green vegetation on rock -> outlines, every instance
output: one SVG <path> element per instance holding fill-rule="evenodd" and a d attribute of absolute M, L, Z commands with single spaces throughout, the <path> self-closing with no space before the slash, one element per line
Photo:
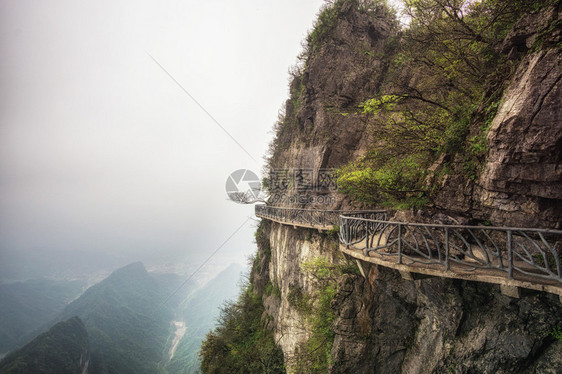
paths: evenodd
<path fill-rule="evenodd" d="M 270 221 L 262 220 L 257 228 L 255 237 L 259 252 L 252 259 L 252 267 L 249 281 L 243 284 L 241 293 L 236 301 L 228 302 L 222 307 L 216 328 L 207 334 L 200 351 L 201 369 L 203 373 L 285 373 L 282 351 L 275 341 L 273 332 L 269 325 L 272 317 L 265 313 L 263 298 L 272 295 L 278 299 L 282 296 L 275 280 L 270 280 L 268 275 L 269 263 L 271 259 L 271 251 L 269 237 Z"/>
<path fill-rule="evenodd" d="M 501 43 L 513 25 L 522 15 L 532 12 L 550 2 L 501 1 L 489 0 L 475 2 L 464 0 L 447 1 L 429 0 L 407 0 L 405 9 L 412 21 L 387 57 L 390 67 L 377 96 L 364 101 L 359 108 L 368 118 L 372 139 L 366 156 L 341 168 L 339 181 L 342 191 L 357 200 L 371 204 L 391 206 L 399 208 L 417 207 L 428 203 L 439 188 L 437 174 L 453 164 L 466 179 L 474 180 L 478 177 L 487 153 L 486 135 L 498 108 L 505 82 L 512 73 L 511 62 L 501 51 Z"/>
<path fill-rule="evenodd" d="M 337 286 L 339 277 L 346 274 L 358 272 L 356 266 L 350 263 L 335 264 L 325 257 L 317 257 L 301 263 L 301 270 L 311 278 L 314 285 L 314 292 L 306 293 L 298 287 L 291 287 L 287 297 L 290 305 L 303 315 L 310 326 L 311 336 L 298 348 L 297 353 L 295 369 L 297 373 L 326 373 L 332 361 L 331 353 L 334 337 L 332 326 L 336 316 L 331 304 L 337 292 Z"/>

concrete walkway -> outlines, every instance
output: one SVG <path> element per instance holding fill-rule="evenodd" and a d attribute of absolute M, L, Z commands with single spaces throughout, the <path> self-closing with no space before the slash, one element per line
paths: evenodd
<path fill-rule="evenodd" d="M 370 240 L 369 250 L 365 252 L 366 246 L 366 240 L 346 243 L 341 239 L 339 249 L 346 257 L 355 259 L 364 277 L 369 277 L 368 267 L 372 264 L 394 269 L 400 272 L 405 279 L 414 280 L 425 277 L 441 277 L 497 284 L 501 286 L 502 293 L 512 297 L 519 297 L 521 288 L 552 293 L 558 295 L 562 301 L 562 279 L 552 277 L 548 278 L 532 275 L 533 272 L 538 273 L 540 269 L 535 268 L 524 262 L 513 259 L 513 277 L 510 279 L 505 269 L 501 270 L 493 267 L 499 263 L 499 259 L 489 262 L 491 267 L 479 267 L 479 257 L 483 255 L 480 247 L 470 247 L 475 257 L 459 260 L 452 257 L 448 260 L 449 269 L 444 266 L 443 262 L 400 252 L 401 262 L 398 253 L 381 251 L 386 245 L 386 237 L 374 234 Z M 270 207 L 267 215 L 261 213 L 256 205 L 256 216 L 289 226 L 307 228 L 321 231 L 335 229 L 337 225 L 327 224 L 323 225 L 307 222 L 288 222 L 281 217 L 272 216 L 271 210 L 276 208 Z M 549 234 L 560 235 L 558 242 L 562 241 L 562 233 L 555 230 L 544 230 Z M 496 228 L 481 227 L 483 230 Z M 523 274 L 519 269 L 531 274 Z M 535 229 L 516 229 L 520 230 L 537 230 Z M 345 230 L 344 226 L 339 230 Z"/>

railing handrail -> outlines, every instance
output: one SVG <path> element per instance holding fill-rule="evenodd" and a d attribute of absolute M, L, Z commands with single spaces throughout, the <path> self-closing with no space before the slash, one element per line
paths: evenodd
<path fill-rule="evenodd" d="M 258 204 L 254 206 L 256 210 L 259 208 L 266 208 L 282 210 L 299 210 L 303 211 L 324 212 L 337 212 L 360 213 L 378 213 L 387 212 L 387 210 L 356 210 L 350 209 L 330 210 L 318 209 L 306 208 L 288 207 L 284 207 L 270 206 L 262 204 Z"/>
<path fill-rule="evenodd" d="M 356 217 L 342 214 L 340 217 L 344 219 L 351 219 L 367 221 L 377 223 L 384 223 L 398 225 L 398 224 L 422 227 L 449 228 L 458 229 L 484 229 L 499 231 L 523 231 L 538 232 L 562 235 L 562 230 L 552 229 L 521 227 L 514 227 L 508 226 L 504 227 L 500 226 L 474 225 L 446 224 L 425 223 L 381 220 L 372 219 L 363 217 Z M 263 208 L 279 210 L 294 210 L 312 212 L 323 212 L 330 213 L 345 212 L 354 214 L 367 213 L 384 213 L 388 210 L 355 210 L 349 209 L 329 210 L 305 208 L 268 206 L 268 205 L 259 204 L 254 207 L 256 211 Z"/>
<path fill-rule="evenodd" d="M 345 248 L 357 250 L 367 257 L 373 252 L 385 258 L 396 257 L 400 266 L 404 258 L 414 263 L 430 265 L 444 265 L 444 270 L 449 271 L 453 265 L 465 267 L 463 271 L 491 269 L 505 272 L 511 281 L 515 271 L 523 276 L 530 276 L 562 284 L 562 266 L 560 248 L 562 230 L 554 229 L 476 225 L 448 224 L 388 221 L 386 210 L 329 210 L 255 205 L 256 215 L 280 222 L 310 228 L 326 229 L 339 226 L 339 241 Z M 535 278 L 534 283 L 543 284 Z M 555 292 L 561 292 L 558 285 Z"/>
<path fill-rule="evenodd" d="M 464 225 L 454 224 L 456 225 L 444 224 L 423 223 L 413 222 L 392 221 L 384 220 L 378 220 L 360 217 L 356 217 L 341 215 L 340 218 L 345 219 L 366 221 L 376 223 L 383 223 L 397 225 L 405 225 L 421 227 L 449 228 L 456 229 L 485 229 L 499 231 L 525 231 L 547 233 L 562 235 L 562 230 L 536 228 L 514 227 L 489 226 L 485 225 Z"/>
<path fill-rule="evenodd" d="M 562 267 L 559 244 L 562 237 L 562 231 L 549 229 L 435 224 L 416 223 L 381 220 L 358 217 L 340 216 L 340 226 L 339 241 L 348 248 L 359 250 L 367 256 L 372 252 L 384 257 L 397 257 L 397 264 L 403 264 L 403 259 L 407 259 L 413 263 L 431 265 L 441 264 L 449 272 L 453 263 L 463 267 L 462 271 L 469 271 L 489 269 L 505 272 L 510 280 L 514 279 L 514 271 L 523 276 L 529 276 L 542 279 L 562 283 Z M 492 235 L 492 231 L 498 233 Z"/>
<path fill-rule="evenodd" d="M 338 225 L 342 214 L 352 215 L 367 216 L 370 218 L 386 218 L 386 211 L 382 210 L 364 210 L 360 211 L 348 210 L 329 210 L 313 209 L 269 206 L 265 205 L 255 205 L 255 215 L 278 221 L 306 227 L 320 228 L 321 229 L 334 227 Z"/>

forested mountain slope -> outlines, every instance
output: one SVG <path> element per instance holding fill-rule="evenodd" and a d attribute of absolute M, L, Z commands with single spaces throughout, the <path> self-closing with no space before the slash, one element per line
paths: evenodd
<path fill-rule="evenodd" d="M 8 351 L 23 343 L 21 339 L 47 323 L 51 322 L 64 308 L 70 301 L 79 296 L 85 286 L 85 282 L 77 281 L 60 281 L 45 279 L 35 279 L 22 282 L 16 282 L 4 284 L 0 284 L 0 326 L 0 353 Z"/>
<path fill-rule="evenodd" d="M 51 328 L 20 349 L 12 353 L 0 362 L 0 373 L 5 374 L 87 374 L 90 357 L 90 346 L 87 332 L 81 320 L 77 316 L 66 321 L 58 323 Z"/>
<path fill-rule="evenodd" d="M 66 307 L 60 318 L 64 319 L 70 316 L 78 316 L 84 322 L 90 338 L 91 346 L 91 373 L 155 373 L 161 360 L 170 328 L 172 313 L 169 306 L 162 304 L 167 295 L 152 276 L 147 272 L 142 263 L 133 263 L 114 272 L 106 279 L 90 288 L 79 298 Z"/>

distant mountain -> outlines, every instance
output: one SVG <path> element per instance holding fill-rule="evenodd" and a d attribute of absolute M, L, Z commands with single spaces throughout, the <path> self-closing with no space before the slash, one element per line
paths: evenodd
<path fill-rule="evenodd" d="M 17 282 L 5 284 L 0 284 L 0 353 L 9 351 L 26 342 L 20 339 L 25 336 L 40 328 L 50 322 L 59 314 L 70 301 L 80 295 L 85 285 L 83 281 L 58 281 L 46 279 L 36 279 L 23 282 Z M 30 336 L 27 342 L 34 337 Z"/>
<path fill-rule="evenodd" d="M 89 362 L 89 339 L 84 325 L 79 318 L 74 317 L 64 322 L 59 322 L 48 331 L 40 335 L 22 348 L 10 354 L 0 362 L 0 374 L 76 374 L 87 373 Z"/>
<path fill-rule="evenodd" d="M 198 290 L 194 293 L 179 307 L 178 318 L 185 322 L 186 326 L 186 332 L 177 349 L 172 359 L 166 367 L 169 374 L 184 374 L 199 373 L 199 363 L 198 354 L 201 343 L 205 338 L 208 332 L 216 326 L 216 321 L 220 313 L 220 306 L 228 300 L 236 298 L 239 292 L 239 282 L 246 268 L 239 264 L 232 264 L 210 281 L 202 288 Z"/>
<path fill-rule="evenodd" d="M 153 374 L 157 372 L 168 336 L 173 315 L 169 307 L 162 304 L 168 290 L 146 271 L 142 263 L 137 262 L 115 271 L 106 279 L 90 288 L 79 298 L 67 306 L 62 314 L 62 319 L 77 315 L 83 320 L 90 337 L 92 356 L 90 372 L 94 374 L 118 373 L 123 374 Z"/>
<path fill-rule="evenodd" d="M 77 320 L 86 329 L 89 342 L 89 374 L 111 374 L 196 373 L 199 367 L 198 356 L 199 345 L 207 333 L 214 325 L 219 312 L 219 307 L 225 300 L 236 296 L 241 272 L 245 269 L 239 265 L 232 265 L 197 292 L 195 281 L 185 282 L 185 278 L 172 274 L 160 274 L 148 273 L 143 264 L 138 262 L 116 270 L 107 278 L 83 292 L 81 296 L 64 306 L 69 301 L 72 287 L 68 290 L 54 282 L 32 282 L 19 284 L 6 288 L 0 303 L 0 308 L 11 316 L 10 321 L 17 321 L 18 310 L 35 310 L 41 318 L 32 324 L 36 330 L 38 325 L 48 326 L 44 321 L 59 309 L 65 307 L 52 321 Z M 7 356 L 5 361 L 10 363 L 10 370 L 27 367 L 21 363 L 33 362 L 30 347 L 41 348 L 37 357 L 46 357 L 44 352 L 54 352 L 70 363 L 76 352 L 60 342 L 66 342 L 81 336 L 59 323 L 46 333 L 41 335 L 23 348 Z M 175 334 L 173 321 L 183 321 L 188 332 L 183 336 Z M 3 326 L 9 331 L 9 322 L 4 313 L 0 317 Z M 168 360 L 172 346 L 177 347 L 173 360 Z M 60 335 L 57 340 L 50 337 L 53 330 Z M 44 373 L 25 369 L 27 373 Z M 23 360 L 17 359 L 22 354 L 26 355 Z M 20 373 L 15 370 L 8 373 Z"/>

